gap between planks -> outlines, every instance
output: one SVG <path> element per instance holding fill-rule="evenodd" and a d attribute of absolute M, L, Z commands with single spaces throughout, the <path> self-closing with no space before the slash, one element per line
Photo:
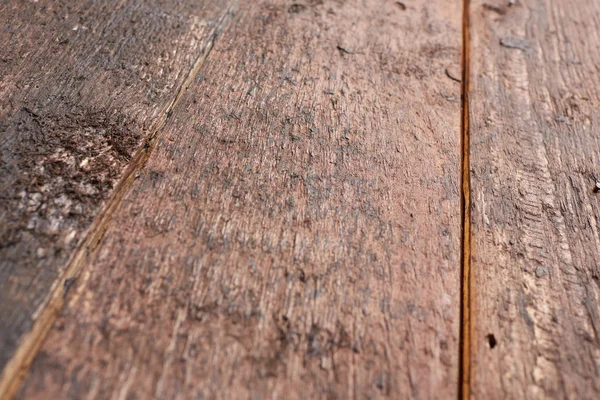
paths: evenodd
<path fill-rule="evenodd" d="M 459 344 L 459 399 L 470 399 L 471 371 L 471 344 L 473 339 L 471 335 L 472 331 L 471 327 L 473 323 L 472 302 L 473 297 L 471 281 L 472 274 L 471 267 L 471 209 L 470 160 L 469 113 L 469 78 L 470 74 L 469 61 L 470 44 L 469 33 L 470 21 L 469 17 L 470 7 L 470 0 L 463 0 L 462 33 L 462 47 L 461 120 L 461 217 L 462 224 L 461 231 L 461 311 L 461 318 Z"/>
<path fill-rule="evenodd" d="M 188 88 L 193 82 L 212 49 L 216 41 L 229 22 L 238 5 L 238 1 L 234 1 L 227 11 L 216 25 L 206 44 L 201 50 L 200 55 L 196 58 L 188 75 L 181 85 L 176 91 L 176 95 L 163 111 L 158 119 L 150 129 L 151 133 L 149 137 L 134 156 L 104 208 L 86 234 L 86 238 L 74 253 L 66 268 L 55 282 L 45 300 L 34 314 L 34 322 L 30 332 L 23 337 L 20 344 L 12 357 L 5 366 L 0 377 L 0 399 L 10 399 L 15 396 L 28 372 L 29 367 L 65 302 L 70 284 L 75 280 L 85 266 L 86 262 L 95 251 L 103 236 L 107 225 L 116 209 L 121 202 L 130 185 L 136 177 L 136 173 L 142 168 L 149 158 L 168 119 Z"/>

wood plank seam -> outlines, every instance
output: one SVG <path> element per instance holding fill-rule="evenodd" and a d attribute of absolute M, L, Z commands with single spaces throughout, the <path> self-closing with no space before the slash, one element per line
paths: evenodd
<path fill-rule="evenodd" d="M 461 117 L 461 169 L 461 217 L 462 221 L 461 234 L 461 325 L 459 349 L 460 353 L 459 374 L 459 399 L 470 399 L 471 367 L 470 363 L 472 336 L 471 335 L 472 317 L 471 308 L 472 304 L 471 269 L 471 228 L 470 171 L 469 108 L 469 35 L 469 24 L 470 0 L 463 0 L 462 43 L 462 83 L 461 88 L 462 92 Z"/>
<path fill-rule="evenodd" d="M 186 91 L 193 81 L 210 53 L 216 41 L 228 24 L 237 8 L 238 0 L 235 0 L 223 16 L 214 27 L 209 40 L 197 58 L 183 83 L 176 89 L 174 98 L 165 108 L 161 115 L 150 129 L 150 134 L 144 145 L 137 151 L 106 205 L 92 225 L 85 234 L 86 238 L 75 252 L 61 275 L 55 282 L 45 300 L 34 314 L 34 323 L 30 332 L 23 337 L 19 346 L 12 357 L 6 365 L 0 377 L 0 399 L 9 399 L 14 397 L 28 371 L 30 365 L 66 300 L 67 291 L 84 267 L 86 262 L 94 253 L 103 236 L 107 224 L 123 198 L 129 186 L 136 179 L 136 174 L 149 158 L 168 119 Z"/>

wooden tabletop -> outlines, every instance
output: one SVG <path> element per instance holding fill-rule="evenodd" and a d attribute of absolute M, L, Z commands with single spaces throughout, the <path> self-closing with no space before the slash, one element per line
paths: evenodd
<path fill-rule="evenodd" d="M 600 399 L 600 22 L 600 3 L 595 0 L 303 0 L 6 1 L 0 7 L 0 399 L 450 399 Z"/>

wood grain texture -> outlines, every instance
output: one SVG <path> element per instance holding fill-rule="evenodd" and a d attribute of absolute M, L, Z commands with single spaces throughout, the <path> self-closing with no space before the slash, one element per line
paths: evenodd
<path fill-rule="evenodd" d="M 66 306 L 35 361 L 20 394 L 21 398 L 381 398 L 454 398 L 458 393 L 460 274 L 460 84 L 446 73 L 460 67 L 461 1 L 406 1 L 403 8 L 393 1 L 328 0 L 299 3 L 275 0 L 241 2 L 238 13 L 168 122 L 151 157 L 109 223 L 99 249 L 70 292 Z"/>
<path fill-rule="evenodd" d="M 77 248 L 84 242 L 87 230 L 111 197 L 127 166 L 165 118 L 179 90 L 196 61 L 212 43 L 227 12 L 228 1 L 209 2 L 152 0 L 143 2 L 49 1 L 3 1 L 0 5 L 0 193 L 0 367 L 4 367 L 45 307 L 50 291 L 68 289 L 69 282 L 63 273 Z"/>
<path fill-rule="evenodd" d="M 600 100 L 600 3 L 593 0 L 520 0 L 510 7 L 503 1 L 476 0 L 471 3 L 471 113 L 472 241 L 472 269 L 474 273 L 474 339 L 472 353 L 472 397 L 484 399 L 549 398 L 589 399 L 600 398 L 600 278 L 599 195 L 594 192 L 595 174 L 599 174 Z"/>

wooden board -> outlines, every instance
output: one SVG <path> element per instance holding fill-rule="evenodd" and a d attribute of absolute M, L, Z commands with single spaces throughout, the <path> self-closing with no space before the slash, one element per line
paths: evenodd
<path fill-rule="evenodd" d="M 600 279 L 599 194 L 594 192 L 595 174 L 599 179 L 600 96 L 600 3 L 593 0 L 520 0 L 510 7 L 506 1 L 476 0 L 471 3 L 471 69 L 470 120 L 472 205 L 472 312 L 473 340 L 471 344 L 472 397 L 483 399 L 524 398 L 558 398 L 587 399 L 600 398 Z"/>
<path fill-rule="evenodd" d="M 0 380 L 0 398 L 7 382 L 46 326 L 48 304 L 62 297 L 63 287 L 67 288 L 84 248 L 93 245 L 87 232 L 97 216 L 110 205 L 131 169 L 126 168 L 141 162 L 152 137 L 163 124 L 188 76 L 210 48 L 223 23 L 230 1 L 209 2 L 153 0 L 144 2 L 48 1 L 3 1 L 0 7 L 0 204 L 0 369 L 13 359 Z M 21 353 L 14 353 L 18 345 Z"/>
<path fill-rule="evenodd" d="M 242 2 L 235 24 L 224 34 L 160 135 L 156 149 L 109 222 L 99 248 L 70 290 L 66 305 L 34 363 L 20 395 L 24 398 L 377 398 L 452 398 L 458 395 L 460 302 L 460 83 L 447 75 L 460 76 L 461 1 L 396 2 L 327 0 L 293 4 L 284 0 Z"/>

